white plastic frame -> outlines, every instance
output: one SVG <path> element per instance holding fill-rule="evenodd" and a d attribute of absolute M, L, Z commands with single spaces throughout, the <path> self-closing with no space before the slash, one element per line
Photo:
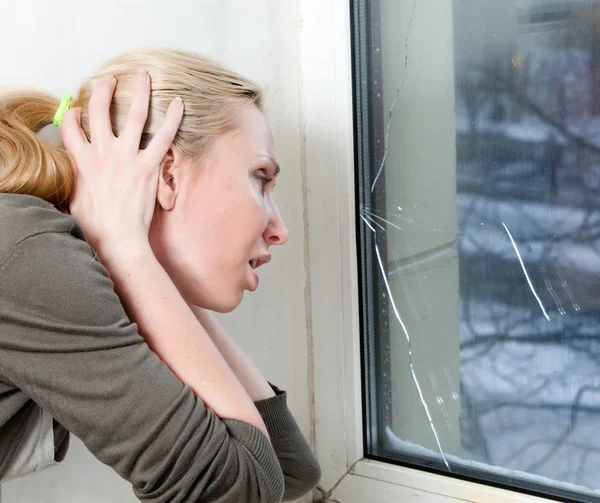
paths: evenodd
<path fill-rule="evenodd" d="M 312 374 L 314 435 L 315 448 L 324 473 L 314 501 L 337 501 L 341 503 L 415 501 L 423 503 L 456 502 L 534 503 L 548 500 L 408 468 L 369 460 L 363 457 L 362 438 L 359 306 L 355 224 L 353 110 L 350 1 L 346 0 L 303 0 L 298 3 L 301 17 L 299 30 L 302 125 L 306 207 L 308 325 L 311 329 L 309 370 Z"/>

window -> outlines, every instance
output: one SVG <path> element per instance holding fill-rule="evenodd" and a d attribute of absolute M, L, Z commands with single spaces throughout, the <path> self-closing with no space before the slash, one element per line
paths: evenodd
<path fill-rule="evenodd" d="M 480 0 L 429 1 L 353 0 L 352 7 L 354 66 L 358 268 L 360 286 L 364 454 L 367 458 L 562 501 L 592 502 L 600 499 L 600 434 L 600 178 L 600 1 Z"/>

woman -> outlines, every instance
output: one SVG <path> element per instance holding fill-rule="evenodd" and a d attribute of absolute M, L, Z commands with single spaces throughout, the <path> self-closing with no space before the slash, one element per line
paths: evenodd
<path fill-rule="evenodd" d="M 53 121 L 59 100 L 38 92 L 16 91 L 0 95 L 0 481 L 49 466 L 65 458 L 69 431 L 81 438 L 93 454 L 131 483 L 139 500 L 151 502 L 270 502 L 296 498 L 314 488 L 320 475 L 319 468 L 287 407 L 285 393 L 268 384 L 209 311 L 230 312 L 242 301 L 243 291 L 258 287 L 257 267 L 269 261 L 269 246 L 286 243 L 288 235 L 272 197 L 278 168 L 273 138 L 263 113 L 261 92 L 254 84 L 201 57 L 181 51 L 153 50 L 132 51 L 110 62 L 82 86 L 60 127 L 65 147 L 46 144 L 35 134 Z"/>

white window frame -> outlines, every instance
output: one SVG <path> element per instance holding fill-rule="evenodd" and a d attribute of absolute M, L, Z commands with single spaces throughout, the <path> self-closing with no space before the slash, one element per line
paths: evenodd
<path fill-rule="evenodd" d="M 363 454 L 359 305 L 354 183 L 353 92 L 350 1 L 346 0 L 303 0 L 298 3 L 300 11 L 299 43 L 301 91 L 300 103 L 305 202 L 307 286 L 306 292 L 309 334 L 309 370 L 313 392 L 313 442 L 324 473 L 314 501 L 336 501 L 340 503 L 411 501 L 426 503 L 458 501 L 462 502 L 531 503 L 550 500 L 399 466 L 366 459 Z"/>

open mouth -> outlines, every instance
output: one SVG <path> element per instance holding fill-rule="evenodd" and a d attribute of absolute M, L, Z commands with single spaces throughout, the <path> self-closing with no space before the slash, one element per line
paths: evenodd
<path fill-rule="evenodd" d="M 258 258 L 256 258 L 248 261 L 252 269 L 254 270 L 263 265 L 269 263 L 271 259 L 271 255 L 265 255 Z"/>

